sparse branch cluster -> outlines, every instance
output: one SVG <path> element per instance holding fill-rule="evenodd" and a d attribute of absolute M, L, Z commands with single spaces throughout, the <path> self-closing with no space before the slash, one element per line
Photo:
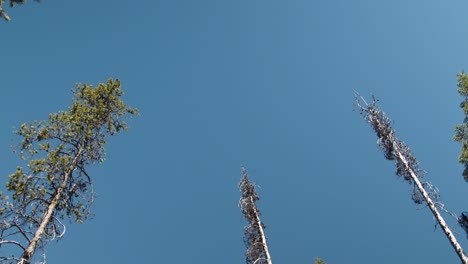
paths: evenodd
<path fill-rule="evenodd" d="M 442 203 L 438 202 L 439 196 L 438 189 L 428 182 L 421 182 L 425 172 L 419 169 L 419 163 L 411 153 L 409 147 L 395 136 L 395 132 L 391 126 L 391 121 L 377 105 L 377 101 L 374 97 L 372 103 L 368 103 L 360 96 L 356 95 L 356 105 L 360 112 L 368 123 L 370 123 L 378 137 L 378 144 L 383 151 L 386 158 L 390 160 L 394 160 L 396 164 L 396 174 L 403 177 L 404 180 L 409 182 L 414 185 L 412 198 L 414 202 L 420 204 L 425 202 L 433 214 L 437 222 L 441 227 L 462 262 L 468 264 L 468 258 L 452 232 L 439 212 L 438 208 L 448 213 L 456 218 L 454 214 L 447 211 L 444 207 Z M 463 228 L 462 216 L 458 220 Z"/>
<path fill-rule="evenodd" d="M 418 204 L 423 204 L 423 198 L 420 191 L 416 186 L 411 173 L 414 173 L 418 179 L 422 179 L 425 175 L 425 172 L 419 168 L 419 163 L 412 154 L 410 148 L 402 141 L 395 137 L 395 132 L 391 125 L 391 121 L 381 109 L 377 105 L 377 101 L 374 97 L 372 102 L 368 103 L 361 97 L 356 97 L 356 103 L 361 115 L 363 115 L 365 120 L 371 125 L 378 138 L 377 144 L 382 150 L 386 159 L 394 161 L 396 166 L 396 174 L 401 177 L 406 181 L 414 185 L 412 196 L 413 201 Z M 433 201 L 437 201 L 439 198 L 438 190 L 431 184 L 427 182 L 420 182 L 427 190 Z M 397 157 L 400 153 L 404 159 Z"/>
<path fill-rule="evenodd" d="M 255 203 L 260 199 L 258 195 L 255 191 L 255 187 L 248 179 L 247 171 L 243 167 L 242 172 L 242 178 L 239 184 L 239 189 L 241 193 L 241 198 L 239 202 L 239 206 L 246 219 L 250 224 L 244 228 L 244 242 L 247 248 L 246 257 L 246 264 L 270 264 L 272 263 L 268 248 L 264 231 L 265 225 L 260 220 L 260 212 Z"/>
<path fill-rule="evenodd" d="M 119 81 L 110 79 L 106 84 L 101 84 L 97 87 L 86 85 L 78 85 L 74 91 L 76 98 L 68 111 L 51 114 L 48 121 L 36 121 L 29 124 L 23 124 L 16 133 L 22 138 L 18 148 L 21 158 L 30 160 L 26 168 L 18 167 L 14 174 L 10 174 L 6 189 L 12 193 L 11 199 L 5 196 L 0 196 L 0 255 L 6 245 L 15 247 L 21 252 L 20 257 L 6 256 L 0 256 L 0 260 L 14 259 L 25 264 L 29 263 L 37 247 L 43 248 L 46 241 L 62 237 L 65 232 L 65 226 L 62 222 L 63 219 L 70 218 L 77 222 L 82 222 L 90 216 L 90 207 L 94 198 L 91 179 L 86 170 L 87 166 L 104 160 L 104 150 L 106 135 L 113 135 L 128 128 L 124 120 L 127 114 L 138 114 L 137 110 L 129 107 L 122 102 L 120 98 L 122 94 Z"/>

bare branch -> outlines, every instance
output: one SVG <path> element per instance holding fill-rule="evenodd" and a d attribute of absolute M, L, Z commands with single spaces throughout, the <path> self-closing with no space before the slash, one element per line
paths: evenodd
<path fill-rule="evenodd" d="M 18 246 L 23 250 L 27 249 L 20 243 L 16 241 L 10 240 L 0 240 L 0 244 L 14 244 Z"/>
<path fill-rule="evenodd" d="M 12 226 L 13 226 L 18 229 L 18 230 L 28 242 L 29 244 L 31 241 L 31 240 L 28 236 L 25 230 L 19 225 L 15 222 L 13 222 Z"/>

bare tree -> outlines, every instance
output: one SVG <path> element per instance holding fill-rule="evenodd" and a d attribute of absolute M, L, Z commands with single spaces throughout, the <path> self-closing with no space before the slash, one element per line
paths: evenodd
<path fill-rule="evenodd" d="M 0 16 L 6 20 L 6 21 L 10 21 L 11 20 L 9 16 L 6 12 L 3 7 L 4 2 L 5 2 L 4 0 L 0 0 Z M 23 0 L 10 0 L 10 7 L 12 7 L 16 4 L 23 4 L 27 1 Z M 40 2 L 40 0 L 35 0 L 36 2 Z"/>
<path fill-rule="evenodd" d="M 68 110 L 50 114 L 48 121 L 35 121 L 29 124 L 22 124 L 16 134 L 22 138 L 19 147 L 19 154 L 23 160 L 28 160 L 27 168 L 20 167 L 8 178 L 7 189 L 11 194 L 11 198 L 0 194 L 0 246 L 2 251 L 8 249 L 10 255 L 0 255 L 0 263 L 11 263 L 30 264 L 37 249 L 43 249 L 47 241 L 62 237 L 65 233 L 64 219 L 71 219 L 77 222 L 83 222 L 90 214 L 90 207 L 94 198 L 92 179 L 86 170 L 89 165 L 104 162 L 106 135 L 114 135 L 127 129 L 125 118 L 129 115 L 137 115 L 139 111 L 126 105 L 121 99 L 123 92 L 120 87 L 120 81 L 109 79 L 106 83 L 102 83 L 95 87 L 86 84 L 77 86 L 74 92 L 75 98 Z"/>
<path fill-rule="evenodd" d="M 249 181 L 246 169 L 242 167 L 242 177 L 239 185 L 239 189 L 241 193 L 241 198 L 239 202 L 239 206 L 246 219 L 250 224 L 244 228 L 244 242 L 247 248 L 246 255 L 246 264 L 273 264 L 269 253 L 264 228 L 265 230 L 265 225 L 261 222 L 260 217 L 261 213 L 255 204 L 260 198 L 255 191 L 255 186 Z"/>
<path fill-rule="evenodd" d="M 391 125 L 391 121 L 381 109 L 376 105 L 377 101 L 374 96 L 372 103 L 368 103 L 360 96 L 356 93 L 356 105 L 364 119 L 371 125 L 378 138 L 378 145 L 383 151 L 386 159 L 395 161 L 396 167 L 396 174 L 403 177 L 404 180 L 414 185 L 413 192 L 413 201 L 418 204 L 425 203 L 429 208 L 433 214 L 437 222 L 441 227 L 463 264 L 468 264 L 468 258 L 449 227 L 440 213 L 439 209 L 448 213 L 454 217 L 457 218 L 454 214 L 449 212 L 445 209 L 443 204 L 438 201 L 439 197 L 437 189 L 433 185 L 428 182 L 421 182 L 424 175 L 424 171 L 420 170 L 418 162 L 411 152 L 408 146 L 402 141 L 395 136 L 395 132 Z M 463 222 L 463 218 L 458 218 L 459 223 Z"/>

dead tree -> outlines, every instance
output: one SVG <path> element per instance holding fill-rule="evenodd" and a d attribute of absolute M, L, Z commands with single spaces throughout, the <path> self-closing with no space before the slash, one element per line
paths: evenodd
<path fill-rule="evenodd" d="M 428 182 L 422 182 L 425 173 L 419 167 L 419 163 L 412 154 L 408 146 L 402 141 L 395 136 L 395 132 L 391 125 L 391 121 L 381 109 L 376 105 L 377 101 L 374 96 L 372 103 L 367 103 L 364 98 L 356 94 L 355 98 L 357 107 L 363 117 L 372 127 L 378 138 L 378 145 L 383 151 L 386 159 L 394 161 L 396 165 L 396 174 L 403 177 L 404 180 L 414 185 L 412 198 L 414 202 L 420 204 L 425 203 L 429 208 L 433 214 L 437 222 L 441 227 L 463 264 L 468 264 L 468 258 L 451 230 L 440 213 L 439 209 L 444 211 L 450 214 L 456 218 L 454 214 L 449 212 L 444 208 L 443 204 L 438 201 L 439 197 L 437 188 L 436 188 Z M 462 225 L 463 220 L 461 216 L 457 221 Z"/>
<path fill-rule="evenodd" d="M 246 169 L 242 167 L 242 178 L 239 184 L 239 189 L 241 193 L 241 198 L 239 202 L 239 206 L 246 219 L 250 224 L 244 228 L 244 242 L 247 248 L 246 255 L 246 264 L 272 264 L 271 258 L 269 253 L 264 230 L 265 226 L 260 219 L 261 214 L 256 205 L 256 201 L 260 199 L 258 195 L 255 191 L 255 186 L 249 181 Z"/>
<path fill-rule="evenodd" d="M 3 2 L 4 4 L 5 0 L 0 0 L 0 15 L 4 20 L 9 21 L 11 20 L 9 16 L 5 11 L 3 7 Z M 16 3 L 16 5 L 19 4 L 21 5 L 25 3 L 27 1 L 23 0 L 10 0 L 9 3 L 10 7 L 13 7 Z M 41 0 L 36 0 L 34 1 L 38 2 Z"/>

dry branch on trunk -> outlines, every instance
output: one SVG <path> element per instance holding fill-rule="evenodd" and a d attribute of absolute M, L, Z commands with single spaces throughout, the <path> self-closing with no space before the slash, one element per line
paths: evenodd
<path fill-rule="evenodd" d="M 246 255 L 246 264 L 272 264 L 271 258 L 269 253 L 264 230 L 265 226 L 260 219 L 260 212 L 256 205 L 256 201 L 258 201 L 259 197 L 255 190 L 255 186 L 249 181 L 246 169 L 242 167 L 242 178 L 239 184 L 239 189 L 241 193 L 241 198 L 239 202 L 239 206 L 241 209 L 244 216 L 249 223 L 249 225 L 244 228 L 244 242 L 247 248 Z"/>
<path fill-rule="evenodd" d="M 360 96 L 356 94 L 356 105 L 364 119 L 371 125 L 378 137 L 378 144 L 384 153 L 386 159 L 395 161 L 396 167 L 396 174 L 403 177 L 404 180 L 414 185 L 413 194 L 413 202 L 420 204 L 425 202 L 433 214 L 437 222 L 441 227 L 463 264 L 468 264 L 468 258 L 449 227 L 440 213 L 438 208 L 449 213 L 453 216 L 453 214 L 444 209 L 443 205 L 438 201 L 439 197 L 437 188 L 433 187 L 429 182 L 420 182 L 424 175 L 423 171 L 419 169 L 419 163 L 412 154 L 408 146 L 402 141 L 397 138 L 391 125 L 391 121 L 381 109 L 376 105 L 377 101 L 374 97 L 372 103 L 368 103 Z"/>

